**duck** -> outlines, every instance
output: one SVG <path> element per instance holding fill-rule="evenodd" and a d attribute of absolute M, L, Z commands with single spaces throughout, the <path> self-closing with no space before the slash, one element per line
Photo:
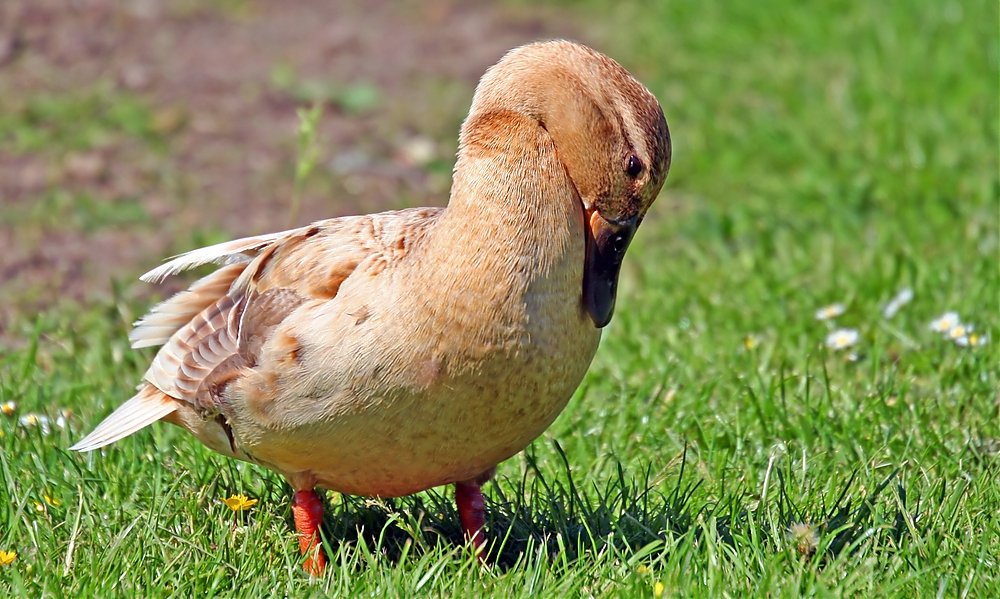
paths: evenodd
<path fill-rule="evenodd" d="M 319 577 L 327 564 L 319 534 L 324 510 L 319 488 L 360 496 L 397 497 L 452 483 L 464 536 L 481 560 L 487 554 L 482 486 L 500 463 L 526 448 L 563 411 L 594 359 L 603 330 L 614 314 L 620 265 L 633 236 L 663 186 L 671 161 L 671 139 L 663 111 L 655 96 L 616 61 L 589 47 L 566 39 L 531 43 L 511 50 L 482 76 L 461 129 L 448 205 L 326 219 L 295 229 L 238 239 L 180 254 L 139 278 L 151 284 L 203 264 L 218 264 L 218 268 L 150 310 L 128 334 L 133 348 L 160 347 L 133 395 L 70 449 L 81 452 L 95 451 L 160 421 L 180 426 L 213 451 L 281 474 L 293 488 L 292 511 L 305 571 Z"/>

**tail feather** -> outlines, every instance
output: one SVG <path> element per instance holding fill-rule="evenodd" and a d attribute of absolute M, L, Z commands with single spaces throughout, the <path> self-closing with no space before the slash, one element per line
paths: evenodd
<path fill-rule="evenodd" d="M 98 449 L 132 434 L 174 412 L 177 408 L 176 401 L 149 384 L 142 387 L 137 394 L 120 406 L 88 435 L 69 449 L 74 451 L 85 452 Z"/>

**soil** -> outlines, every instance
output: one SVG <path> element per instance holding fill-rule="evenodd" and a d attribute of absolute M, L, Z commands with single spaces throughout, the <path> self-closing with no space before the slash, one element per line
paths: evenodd
<path fill-rule="evenodd" d="M 330 216 L 446 202 L 456 135 L 479 76 L 509 48 L 540 38 L 567 37 L 590 41 L 564 13 L 481 1 L 370 2 L 216 0 L 212 1 L 4 0 L 0 8 L 0 114 L 25 115 L 33 98 L 98 98 L 100 109 L 110 111 L 121 98 L 139 106 L 140 133 L 110 127 L 95 141 L 26 149 L 0 134 L 0 341 L 6 327 L 49 309 L 81 308 L 109 301 L 113 280 L 124 282 L 128 295 L 151 293 L 134 279 L 167 255 L 226 238 L 259 233 Z M 325 105 L 318 136 L 320 158 L 301 195 L 301 210 L 291 223 L 289 208 L 295 181 L 297 110 L 316 101 Z M 83 123 L 60 123 L 70 137 Z"/>

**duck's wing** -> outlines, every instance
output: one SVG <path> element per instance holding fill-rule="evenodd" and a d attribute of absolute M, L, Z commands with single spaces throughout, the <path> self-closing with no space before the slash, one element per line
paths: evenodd
<path fill-rule="evenodd" d="M 154 283 L 168 276 L 211 262 L 225 265 L 190 287 L 158 305 L 137 322 L 129 337 L 134 347 L 163 345 L 147 371 L 136 395 L 118 408 L 91 433 L 70 449 L 87 451 L 103 447 L 175 412 L 183 401 L 208 415 L 218 412 L 220 395 L 225 387 L 255 365 L 261 348 L 279 323 L 306 301 L 333 299 L 342 284 L 364 263 L 371 275 L 400 260 L 420 243 L 442 212 L 441 208 L 422 208 L 324 220 L 302 228 L 222 243 L 182 254 L 140 277 Z"/>

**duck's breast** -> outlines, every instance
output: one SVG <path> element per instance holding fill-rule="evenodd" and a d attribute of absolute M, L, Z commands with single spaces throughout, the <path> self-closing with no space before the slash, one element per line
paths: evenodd
<path fill-rule="evenodd" d="M 374 294 L 375 284 L 347 286 L 335 301 L 300 311 L 269 342 L 262 365 L 234 391 L 243 416 L 237 431 L 246 452 L 288 476 L 307 471 L 321 486 L 360 495 L 399 496 L 450 482 L 473 478 L 523 449 L 552 423 L 581 381 L 596 351 L 600 333 L 586 315 L 571 271 L 558 278 L 540 278 L 519 286 L 516 297 L 476 303 L 476 293 L 454 294 L 434 301 L 388 276 Z"/>

